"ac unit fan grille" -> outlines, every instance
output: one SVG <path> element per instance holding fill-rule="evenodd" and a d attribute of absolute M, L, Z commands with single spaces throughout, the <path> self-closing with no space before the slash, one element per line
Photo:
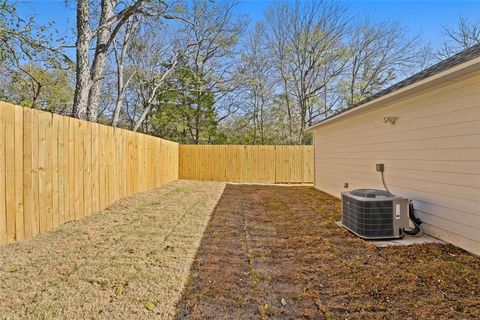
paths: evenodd
<path fill-rule="evenodd" d="M 384 237 L 386 238 L 394 236 L 392 209 L 393 211 L 392 201 L 360 201 L 343 195 L 343 219 L 342 223 L 349 229 L 354 232 L 365 237 L 379 238 Z"/>

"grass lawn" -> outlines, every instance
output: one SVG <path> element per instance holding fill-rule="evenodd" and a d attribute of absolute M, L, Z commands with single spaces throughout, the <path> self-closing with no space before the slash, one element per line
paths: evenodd
<path fill-rule="evenodd" d="M 311 187 L 244 185 L 186 181 L 177 181 L 159 189 L 121 200 L 103 212 L 65 225 L 27 241 L 0 247 L 0 318 L 12 319 L 151 319 L 187 318 L 194 319 L 473 319 L 480 318 L 480 258 L 452 246 L 435 244 L 406 247 L 377 248 L 334 224 L 340 217 L 340 201 Z"/>
<path fill-rule="evenodd" d="M 174 316 L 176 302 L 180 297 L 188 276 L 190 267 L 214 207 L 224 188 L 224 184 L 187 181 L 178 181 L 155 190 L 122 199 L 103 212 L 78 221 L 68 223 L 35 238 L 0 248 L 0 319 L 142 319 L 151 318 L 168 319 Z"/>
<path fill-rule="evenodd" d="M 476 257 L 450 245 L 428 245 L 377 249 L 370 243 L 362 240 L 336 225 L 335 221 L 340 219 L 340 201 L 310 187 L 289 187 L 242 185 L 227 185 L 222 197 L 217 205 L 192 268 L 189 283 L 177 308 L 179 318 L 202 319 L 248 319 L 252 318 L 279 319 L 480 319 L 480 258 Z"/>

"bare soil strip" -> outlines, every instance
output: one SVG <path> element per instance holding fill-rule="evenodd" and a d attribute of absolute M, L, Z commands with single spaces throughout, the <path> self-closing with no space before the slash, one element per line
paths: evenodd
<path fill-rule="evenodd" d="M 82 220 L 65 224 L 54 230 L 29 240 L 0 248 L 0 319 L 139 319 L 152 318 L 167 319 L 175 316 L 175 306 L 186 283 L 191 265 L 215 205 L 222 193 L 225 184 L 208 182 L 178 181 L 158 189 L 120 200 L 105 211 Z"/>
<path fill-rule="evenodd" d="M 480 259 L 454 246 L 434 244 L 384 248 L 380 249 L 356 237 L 334 223 L 340 218 L 340 204 L 338 200 L 311 187 L 288 187 L 244 185 L 227 185 L 223 195 L 217 205 L 193 265 L 189 282 L 177 307 L 177 317 L 184 319 L 301 319 L 480 319 Z"/>

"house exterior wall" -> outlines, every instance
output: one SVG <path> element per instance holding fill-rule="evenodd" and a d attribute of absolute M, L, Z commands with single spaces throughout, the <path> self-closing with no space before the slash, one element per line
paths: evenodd
<path fill-rule="evenodd" d="M 375 169 L 375 163 L 384 163 L 386 183 L 392 193 L 413 199 L 417 214 L 422 221 L 426 233 L 444 240 L 474 253 L 480 256 L 480 71 L 475 71 L 402 98 L 388 102 L 377 108 L 326 123 L 314 129 L 314 184 L 316 188 L 338 197 L 342 191 L 360 188 L 383 188 L 380 175 Z M 385 124 L 383 118 L 391 116 L 399 117 L 395 125 Z M 348 189 L 344 188 L 345 181 L 349 185 Z"/>

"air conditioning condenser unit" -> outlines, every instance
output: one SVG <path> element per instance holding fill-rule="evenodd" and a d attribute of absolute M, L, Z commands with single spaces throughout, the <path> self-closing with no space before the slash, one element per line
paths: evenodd
<path fill-rule="evenodd" d="M 409 228 L 409 203 L 407 198 L 396 196 L 384 190 L 370 189 L 357 189 L 352 191 L 342 192 L 342 225 L 349 230 L 359 236 L 365 239 L 391 239 L 404 237 L 404 228 Z"/>

